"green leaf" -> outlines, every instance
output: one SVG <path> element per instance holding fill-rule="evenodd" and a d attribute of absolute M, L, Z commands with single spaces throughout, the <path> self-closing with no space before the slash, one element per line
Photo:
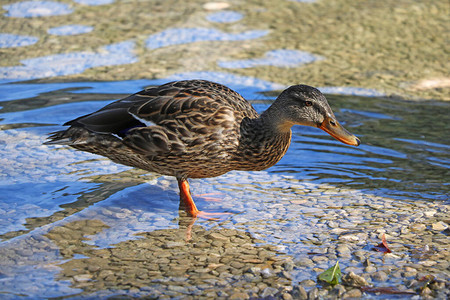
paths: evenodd
<path fill-rule="evenodd" d="M 339 283 L 341 276 L 341 271 L 339 266 L 339 262 L 337 260 L 336 264 L 325 271 L 323 273 L 319 274 L 318 279 L 322 281 L 324 281 L 330 284 L 331 285 L 335 285 Z"/>

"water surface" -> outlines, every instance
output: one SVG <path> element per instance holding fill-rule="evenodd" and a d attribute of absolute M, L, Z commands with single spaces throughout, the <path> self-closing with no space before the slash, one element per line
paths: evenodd
<path fill-rule="evenodd" d="M 317 261 L 314 266 L 305 268 L 302 263 L 307 256 L 328 253 L 343 240 L 332 229 L 334 220 L 339 220 L 340 228 L 365 235 L 356 244 L 363 249 L 374 239 L 377 228 L 395 231 L 398 224 L 379 224 L 376 216 L 381 213 L 391 216 L 410 215 L 448 201 L 449 187 L 450 152 L 448 102 L 412 102 L 387 98 L 328 95 L 328 99 L 338 118 L 347 129 L 361 138 L 362 144 L 358 148 L 343 145 L 318 129 L 298 126 L 294 127 L 291 147 L 285 156 L 276 166 L 261 172 L 232 172 L 220 177 L 191 181 L 191 187 L 197 204 L 203 211 L 230 212 L 230 216 L 220 221 L 197 220 L 193 228 L 191 241 L 185 242 L 186 227 L 179 216 L 177 186 L 174 179 L 118 165 L 100 157 L 66 148 L 42 145 L 48 133 L 62 128 L 61 124 L 78 116 L 89 113 L 115 100 L 144 87 L 148 81 L 125 82 L 39 83 L 4 83 L 0 85 L 0 258 L 0 291 L 6 298 L 27 297 L 103 296 L 122 294 L 132 296 L 220 295 L 220 290 L 231 283 L 245 289 L 250 277 L 239 273 L 239 265 L 267 270 L 262 280 L 271 280 L 281 286 L 290 286 L 306 279 L 315 279 L 316 274 L 313 268 L 326 269 L 330 263 Z M 240 81 L 228 84 L 250 99 L 260 113 L 269 106 L 278 92 L 261 88 L 255 91 Z M 273 266 L 279 266 L 289 275 L 271 277 L 271 270 L 262 267 L 268 258 Z M 340 257 L 343 269 L 359 267 L 361 262 Z M 394 258 L 386 258 L 380 265 L 399 264 Z M 399 279 L 390 278 L 390 284 L 396 284 Z M 328 257 L 332 261 L 337 256 L 331 253 Z M 410 250 L 401 248 L 399 254 Z"/>

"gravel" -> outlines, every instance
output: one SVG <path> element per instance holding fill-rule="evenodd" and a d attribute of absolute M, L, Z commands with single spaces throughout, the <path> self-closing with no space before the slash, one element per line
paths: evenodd
<path fill-rule="evenodd" d="M 74 295 L 97 297 L 118 297 L 233 298 L 237 299 L 258 298 L 293 299 L 383 297 L 392 292 L 411 297 L 415 295 L 425 298 L 445 298 L 449 296 L 447 219 L 449 206 L 443 202 L 399 201 L 354 190 L 298 181 L 294 185 L 290 176 L 259 172 L 233 172 L 217 178 L 191 181 L 191 189 L 200 195 L 218 191 L 224 201 L 219 204 L 199 199 L 199 205 L 207 211 L 211 205 L 236 213 L 219 222 L 199 220 L 192 228 L 191 239 L 187 240 L 187 228 L 177 215 L 177 184 L 170 178 L 136 174 L 126 191 L 126 196 L 134 201 L 124 201 L 119 193 L 92 206 L 88 204 L 81 210 L 73 210 L 72 205 L 66 206 L 62 218 L 44 217 L 29 221 L 28 227 L 35 230 L 16 230 L 16 238 L 2 242 L 0 249 L 2 271 L 0 285 L 1 291 L 46 297 Z M 97 187 L 92 195 L 85 194 L 85 199 L 95 199 L 122 180 L 129 185 L 131 169 L 118 173 L 103 168 L 110 166 L 101 164 L 96 166 L 110 175 L 84 177 L 88 181 L 104 182 L 105 189 Z M 319 274 L 337 262 L 341 265 L 343 275 L 341 283 L 333 287 L 317 280 Z M 22 210 L 24 217 L 40 208 L 40 204 L 2 207 L 5 215 L 14 217 L 9 222 L 21 222 L 16 209 Z M 33 179 L 46 175 L 52 168 L 51 152 L 48 160 L 41 160 L 40 173 L 30 173 Z M 372 250 L 381 240 L 384 234 L 392 253 L 386 254 Z M 169 212 L 159 209 L 157 202 L 145 200 L 162 198 Z M 266 188 L 262 199 L 259 188 L 262 184 Z M 15 282 L 21 282 L 20 289 Z"/>

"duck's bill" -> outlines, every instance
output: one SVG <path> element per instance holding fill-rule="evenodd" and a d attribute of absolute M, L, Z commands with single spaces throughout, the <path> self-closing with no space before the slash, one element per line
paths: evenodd
<path fill-rule="evenodd" d="M 323 130 L 339 141 L 346 144 L 355 146 L 359 146 L 360 144 L 360 140 L 355 136 L 349 132 L 336 120 L 332 118 L 326 118 L 319 127 L 319 128 Z"/>

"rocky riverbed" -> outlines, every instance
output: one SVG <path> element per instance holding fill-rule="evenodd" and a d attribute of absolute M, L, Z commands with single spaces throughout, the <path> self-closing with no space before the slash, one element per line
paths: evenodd
<path fill-rule="evenodd" d="M 76 163 L 55 181 L 66 182 L 66 193 L 54 195 L 58 201 L 70 202 L 55 210 L 43 209 L 40 203 L 4 203 L 0 208 L 3 214 L 11 217 L 4 224 L 20 224 L 25 216 L 37 216 L 27 219 L 25 228 L 4 234 L 0 254 L 1 274 L 0 289 L 6 298 L 14 298 L 19 291 L 26 295 L 94 297 L 207 298 L 242 299 L 272 297 L 279 299 L 364 298 L 408 297 L 412 299 L 446 299 L 449 295 L 449 205 L 445 202 L 414 199 L 400 200 L 333 185 L 299 181 L 292 176 L 263 172 L 233 172 L 217 178 L 192 181 L 192 190 L 200 193 L 197 204 L 204 209 L 230 211 L 231 215 L 220 221 L 198 220 L 191 229 L 189 221 L 177 215 L 176 182 L 170 178 L 151 175 L 131 169 L 117 173 L 117 167 L 110 162 L 92 161 L 89 154 L 85 163 L 102 166 L 98 171 L 104 175 L 83 175 L 84 187 L 71 182 L 71 177 L 87 167 Z M 54 154 L 41 144 L 42 137 L 30 135 L 16 143 L 26 140 L 29 148 L 37 148 L 48 158 L 40 160 L 37 172 L 31 173 L 34 190 L 45 192 L 52 177 L 45 170 L 54 168 L 53 155 L 76 159 L 70 149 L 61 149 Z M 336 263 L 340 264 L 343 276 L 339 284 L 332 286 L 318 280 L 317 276 Z M 384 235 L 391 253 L 374 251 Z M 218 197 L 222 202 L 208 201 L 208 197 Z M 27 182 L 25 171 L 20 177 Z M 25 161 L 23 154 L 16 162 Z M 2 136 L 10 141 L 16 137 Z"/>

